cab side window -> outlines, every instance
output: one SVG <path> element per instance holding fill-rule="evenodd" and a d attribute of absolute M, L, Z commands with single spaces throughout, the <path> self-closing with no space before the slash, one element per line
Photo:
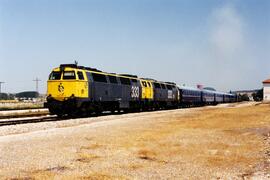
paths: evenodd
<path fill-rule="evenodd" d="M 77 72 L 77 73 L 79 80 L 84 80 L 84 77 L 82 72 L 80 71 Z"/>
<path fill-rule="evenodd" d="M 142 81 L 143 86 L 146 87 L 147 87 L 147 83 L 144 81 Z"/>
<path fill-rule="evenodd" d="M 61 72 L 57 72 L 55 71 L 51 73 L 49 79 L 50 80 L 60 80 L 61 78 Z"/>

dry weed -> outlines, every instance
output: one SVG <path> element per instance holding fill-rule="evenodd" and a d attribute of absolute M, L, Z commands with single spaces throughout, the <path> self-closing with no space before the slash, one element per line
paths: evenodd
<path fill-rule="evenodd" d="M 86 153 L 79 153 L 79 158 L 78 158 L 75 160 L 83 163 L 89 163 L 95 160 L 100 158 L 101 157 L 94 154 Z"/>

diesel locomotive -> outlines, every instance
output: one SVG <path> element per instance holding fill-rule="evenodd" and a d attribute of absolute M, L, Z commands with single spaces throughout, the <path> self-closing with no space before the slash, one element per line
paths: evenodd
<path fill-rule="evenodd" d="M 62 64 L 60 67 L 54 68 L 50 74 L 47 84 L 47 101 L 44 106 L 48 108 L 51 114 L 55 114 L 59 116 L 69 115 L 72 116 L 85 116 L 94 113 L 98 114 L 104 111 L 118 112 L 122 110 L 127 111 L 138 111 L 160 109 L 176 108 L 185 106 L 189 106 L 222 103 L 235 102 L 237 97 L 233 94 L 221 93 L 213 91 L 195 89 L 183 87 L 178 87 L 174 82 L 164 82 L 146 78 L 140 78 L 135 75 L 108 73 L 92 68 L 81 66 L 74 64 Z"/>

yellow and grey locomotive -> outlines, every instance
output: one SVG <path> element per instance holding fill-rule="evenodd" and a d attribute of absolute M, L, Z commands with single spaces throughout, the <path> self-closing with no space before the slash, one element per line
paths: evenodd
<path fill-rule="evenodd" d="M 77 64 L 63 64 L 59 67 L 52 70 L 47 85 L 47 101 L 45 105 L 49 110 L 51 114 L 56 114 L 60 116 L 65 115 L 80 116 L 89 114 L 94 112 L 99 113 L 103 111 L 111 111 L 113 112 L 123 110 L 139 111 L 145 109 L 177 107 L 179 99 L 179 91 L 174 83 L 169 83 L 161 82 L 149 79 L 143 79 L 133 75 L 123 74 L 106 73 L 96 69 L 75 65 Z"/>

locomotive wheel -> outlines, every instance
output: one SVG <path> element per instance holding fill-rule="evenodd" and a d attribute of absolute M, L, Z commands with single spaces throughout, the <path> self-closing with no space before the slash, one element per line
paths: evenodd
<path fill-rule="evenodd" d="M 57 113 L 57 115 L 56 113 L 57 117 L 62 118 L 64 117 L 64 114 Z"/>
<path fill-rule="evenodd" d="M 79 111 L 75 110 L 71 111 L 73 112 L 68 113 L 68 117 L 72 118 L 76 118 L 81 116 L 80 115 Z"/>

